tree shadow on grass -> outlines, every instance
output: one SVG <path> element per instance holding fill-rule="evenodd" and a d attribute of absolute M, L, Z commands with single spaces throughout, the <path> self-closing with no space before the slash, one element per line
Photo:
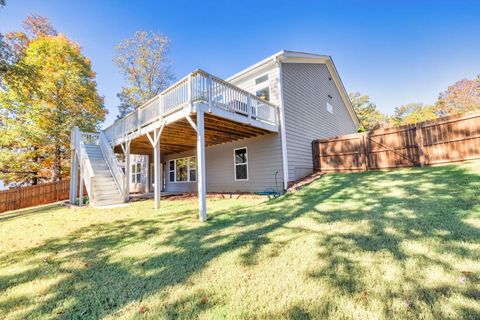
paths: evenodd
<path fill-rule="evenodd" d="M 60 274 L 59 280 L 49 288 L 47 297 L 33 306 L 30 299 L 7 301 L 0 305 L 0 312 L 7 314 L 16 304 L 27 304 L 29 308 L 26 318 L 39 318 L 51 316 L 72 319 L 94 319 L 116 314 L 126 307 L 155 294 L 166 299 L 168 295 L 165 289 L 188 281 L 191 276 L 202 271 L 208 263 L 223 254 L 241 248 L 249 248 L 240 256 L 242 264 L 251 265 L 257 263 L 258 254 L 263 247 L 271 245 L 268 235 L 303 216 L 310 219 L 312 224 L 365 224 L 367 231 L 349 231 L 318 234 L 319 267 L 307 274 L 312 280 L 321 279 L 342 296 L 358 300 L 368 286 L 365 279 L 369 267 L 355 259 L 355 255 L 383 253 L 391 256 L 394 262 L 404 269 L 407 260 L 413 258 L 420 262 L 458 272 L 450 263 L 434 255 L 405 252 L 404 241 L 437 241 L 436 251 L 449 250 L 450 254 L 460 257 L 478 258 L 478 254 L 461 243 L 479 244 L 480 234 L 478 229 L 462 220 L 479 202 L 480 177 L 459 167 L 447 166 L 425 170 L 404 170 L 387 173 L 377 172 L 331 175 L 298 192 L 268 202 L 264 205 L 210 212 L 210 220 L 205 223 L 181 224 L 196 218 L 196 210 L 187 210 L 171 215 L 158 215 L 158 219 L 141 220 L 127 219 L 113 223 L 93 225 L 79 230 L 66 237 L 52 239 L 30 250 L 18 252 L 0 261 L 0 268 L 28 258 L 31 268 L 0 279 L 0 291 L 46 278 L 55 273 Z M 415 309 L 419 303 L 434 306 L 437 301 L 455 293 L 470 299 L 479 295 L 472 286 L 479 276 L 473 273 L 466 276 L 472 284 L 464 289 L 448 288 L 433 293 L 414 277 L 402 276 L 405 282 L 413 285 L 409 292 L 389 291 L 370 293 L 366 303 L 374 298 L 383 303 L 379 317 L 392 317 L 400 314 L 389 305 L 394 298 L 416 300 L 403 315 L 414 317 L 420 315 L 425 309 Z M 197 312 L 204 311 L 215 306 L 215 299 L 204 300 L 201 292 L 172 303 L 164 311 L 164 318 L 191 318 Z M 119 259 L 116 255 L 120 249 L 149 240 L 168 229 L 168 234 L 157 246 L 170 248 L 156 254 L 133 258 Z M 311 308 L 296 306 L 277 316 L 289 318 L 330 317 L 330 311 L 341 308 L 332 300 Z M 462 306 L 455 306 L 457 313 L 472 317 L 478 316 L 477 310 Z M 344 204 L 353 201 L 358 205 L 342 210 Z M 448 318 L 439 311 L 430 310 L 431 314 Z M 391 300 L 377 295 L 390 295 Z M 451 186 L 459 181 L 463 184 Z"/>
<path fill-rule="evenodd" d="M 445 166 L 424 170 L 418 169 L 345 175 L 337 175 L 337 183 L 346 186 L 340 193 L 330 197 L 329 201 L 340 201 L 357 196 L 358 205 L 356 211 L 331 208 L 324 210 L 316 208 L 312 217 L 318 224 L 364 225 L 364 229 L 333 232 L 319 236 L 318 246 L 325 249 L 319 255 L 319 260 L 323 262 L 319 268 L 308 275 L 313 279 L 321 279 L 356 302 L 359 309 L 376 304 L 377 311 L 386 318 L 415 319 L 425 317 L 448 319 L 475 319 L 480 317 L 478 306 L 470 308 L 457 303 L 461 298 L 465 304 L 479 301 L 479 280 L 478 267 L 470 265 L 471 270 L 462 270 L 462 260 L 480 261 L 480 229 L 465 222 L 466 218 L 480 217 L 480 176 L 457 166 Z M 380 277 L 391 268 L 401 270 L 401 274 L 397 274 L 391 287 L 378 288 L 369 273 L 375 272 Z M 438 270 L 456 279 L 448 285 L 438 284 L 448 280 L 438 279 L 438 283 L 430 284 L 428 279 Z M 373 256 L 390 261 L 391 265 L 381 266 L 387 270 L 383 272 L 376 272 L 378 259 L 368 263 L 362 260 Z M 365 306 L 358 302 L 365 297 Z"/>

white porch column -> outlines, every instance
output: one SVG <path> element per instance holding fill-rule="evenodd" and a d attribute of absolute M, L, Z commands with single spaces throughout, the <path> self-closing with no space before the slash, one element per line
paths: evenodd
<path fill-rule="evenodd" d="M 72 149 L 71 154 L 71 166 L 70 171 L 71 169 L 70 176 L 70 187 L 69 202 L 70 204 L 74 204 L 76 199 L 77 188 L 78 178 L 77 176 L 78 172 L 78 166 L 76 154 L 74 149 Z"/>
<path fill-rule="evenodd" d="M 159 133 L 156 128 L 155 132 L 154 137 L 157 138 L 154 145 L 154 184 L 155 182 L 154 191 L 154 207 L 155 209 L 159 209 L 160 205 L 161 191 L 161 177 L 160 158 L 161 154 L 160 153 L 160 140 Z"/>
<path fill-rule="evenodd" d="M 147 193 L 150 191 L 150 163 L 149 159 L 150 157 L 148 155 L 144 158 L 146 158 L 145 167 L 146 165 L 145 174 L 145 187 L 144 192 Z"/>
<path fill-rule="evenodd" d="M 205 154 L 204 117 L 204 110 L 197 110 L 196 116 L 197 138 L 197 182 L 199 209 L 199 220 L 203 222 L 207 220 L 206 203 L 206 185 Z"/>
<path fill-rule="evenodd" d="M 130 141 L 125 142 L 124 156 L 125 154 L 125 173 L 124 177 L 125 181 L 124 182 L 124 198 L 125 202 L 129 202 L 129 191 L 131 175 L 130 146 Z"/>
<path fill-rule="evenodd" d="M 83 190 L 84 182 L 84 173 L 83 166 L 80 167 L 80 172 L 79 189 L 79 205 L 80 207 L 83 206 L 83 198 L 84 188 Z M 90 198 L 89 200 L 91 200 Z"/>

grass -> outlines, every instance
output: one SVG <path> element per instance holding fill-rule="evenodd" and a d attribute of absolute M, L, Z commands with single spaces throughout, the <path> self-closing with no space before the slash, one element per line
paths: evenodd
<path fill-rule="evenodd" d="M 203 224 L 197 221 L 196 201 L 163 201 L 161 210 L 153 211 L 151 201 L 133 203 L 126 207 L 105 210 L 52 208 L 0 215 L 0 318 L 14 319 L 264 319 L 480 319 L 480 164 L 474 162 L 433 168 L 347 174 L 330 174 L 298 192 L 270 201 L 252 200 L 208 199 L 209 221 Z"/>

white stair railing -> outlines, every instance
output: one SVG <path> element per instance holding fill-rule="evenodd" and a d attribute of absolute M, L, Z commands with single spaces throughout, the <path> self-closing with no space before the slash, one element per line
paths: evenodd
<path fill-rule="evenodd" d="M 104 133 L 105 132 L 100 132 L 99 139 L 99 144 L 103 155 L 111 172 L 118 189 L 123 196 L 124 193 L 124 174 L 119 162 L 114 153 Z"/>
<path fill-rule="evenodd" d="M 85 144 L 98 144 L 99 138 L 99 134 L 91 133 L 81 132 L 78 127 L 74 127 L 74 136 L 75 150 L 78 161 L 79 162 L 80 170 L 83 176 L 83 181 L 86 187 L 89 198 L 89 201 L 92 205 L 94 201 L 93 185 L 93 181 L 95 177 L 94 173 L 86 148 Z M 82 181 L 79 182 L 82 183 Z M 80 195 L 82 197 L 84 196 Z"/>

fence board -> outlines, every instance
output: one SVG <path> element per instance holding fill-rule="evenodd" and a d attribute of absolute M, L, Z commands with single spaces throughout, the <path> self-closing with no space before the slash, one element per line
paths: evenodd
<path fill-rule="evenodd" d="M 11 210 L 15 210 L 43 204 L 51 203 L 62 200 L 65 200 L 69 198 L 69 188 L 70 180 L 63 180 L 55 182 L 41 184 L 33 186 L 22 187 L 9 190 L 0 191 L 0 213 Z"/>
<path fill-rule="evenodd" d="M 380 169 L 419 166 L 468 160 L 480 158 L 480 111 L 466 114 L 446 117 L 411 125 L 395 128 L 386 128 L 374 130 L 365 133 L 361 133 L 316 140 L 312 141 L 312 151 L 315 171 L 355 171 L 373 169 Z"/>

